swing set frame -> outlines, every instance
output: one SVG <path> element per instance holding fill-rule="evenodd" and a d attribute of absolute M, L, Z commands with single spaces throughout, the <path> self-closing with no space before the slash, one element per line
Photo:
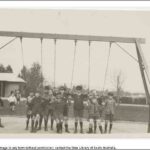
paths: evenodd
<path fill-rule="evenodd" d="M 150 93 L 148 87 L 147 79 L 150 79 L 149 72 L 144 56 L 142 51 L 141 44 L 145 44 L 145 40 L 144 38 L 140 38 L 122 37 L 104 36 L 85 35 L 80 35 L 64 34 L 60 34 L 42 33 L 22 32 L 3 31 L 0 31 L 0 36 L 3 37 L 15 37 L 12 40 L 0 47 L 0 50 L 12 42 L 17 38 L 20 38 L 21 41 L 21 43 L 23 38 L 34 38 L 41 39 L 41 41 L 44 39 L 54 39 L 55 41 L 58 40 L 74 40 L 76 44 L 76 41 L 86 41 L 90 42 L 95 41 L 101 42 L 118 43 L 128 43 L 135 44 L 137 54 L 138 58 L 139 69 L 140 69 L 142 79 L 145 91 L 146 97 L 149 107 L 149 115 L 148 124 L 148 128 L 147 132 L 150 133 Z M 56 42 L 55 43 L 56 45 Z"/>

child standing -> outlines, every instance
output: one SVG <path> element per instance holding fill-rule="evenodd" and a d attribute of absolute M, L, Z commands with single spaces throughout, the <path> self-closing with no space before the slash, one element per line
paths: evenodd
<path fill-rule="evenodd" d="M 21 99 L 21 94 L 19 90 L 18 89 L 15 93 L 16 98 L 17 102 L 17 104 L 19 104 Z"/>
<path fill-rule="evenodd" d="M 15 111 L 15 107 L 17 102 L 17 99 L 16 99 L 14 91 L 11 91 L 11 93 L 8 99 L 8 100 L 10 104 L 10 109 L 11 111 Z"/>
<path fill-rule="evenodd" d="M 61 100 L 64 102 L 64 108 L 63 113 L 65 125 L 65 132 L 67 133 L 71 133 L 69 132 L 68 121 L 68 116 L 69 106 L 70 102 L 69 101 L 69 97 L 66 92 L 66 88 L 64 87 L 60 87 Z"/>
<path fill-rule="evenodd" d="M 32 119 L 31 132 L 36 132 L 38 124 L 39 124 L 40 118 L 42 111 L 42 106 L 41 108 L 42 103 L 42 99 L 39 92 L 36 92 L 35 96 L 32 101 L 31 103 L 32 109 Z"/>
<path fill-rule="evenodd" d="M 52 90 L 53 89 L 50 89 L 49 94 L 50 98 L 49 107 L 49 112 L 51 119 L 51 130 L 53 130 L 54 118 L 54 105 L 55 99 L 54 94 Z"/>
<path fill-rule="evenodd" d="M 87 133 L 93 133 L 93 126 L 94 128 L 94 133 L 96 133 L 97 127 L 97 123 L 99 124 L 99 128 L 101 133 L 103 133 L 102 129 L 101 120 L 101 116 L 103 109 L 99 104 L 97 100 L 97 98 L 92 92 L 89 96 L 88 108 L 89 118 L 89 132 Z"/>
<path fill-rule="evenodd" d="M 108 98 L 106 99 L 105 106 L 105 133 L 107 133 L 107 130 L 108 122 L 110 122 L 109 131 L 110 134 L 112 129 L 113 123 L 113 119 L 115 111 L 115 107 L 116 103 L 114 99 L 113 98 L 113 93 L 111 92 L 108 93 Z"/>
<path fill-rule="evenodd" d="M 75 129 L 74 133 L 77 133 L 78 132 L 77 127 L 78 129 L 78 122 L 80 122 L 80 133 L 83 133 L 83 117 L 84 107 L 85 95 L 82 94 L 82 86 L 77 86 L 76 88 L 76 92 L 73 96 L 74 104 L 74 109 L 75 123 Z"/>
<path fill-rule="evenodd" d="M 97 100 L 99 107 L 99 129 L 101 133 L 102 134 L 103 134 L 103 130 L 102 123 L 104 119 L 104 108 L 103 97 L 101 97 L 97 96 Z"/>
<path fill-rule="evenodd" d="M 28 126 L 30 121 L 31 118 L 32 120 L 32 101 L 34 98 L 34 94 L 35 93 L 31 92 L 28 97 L 27 100 L 26 104 L 27 106 L 27 114 L 26 112 L 27 116 L 26 114 L 27 118 L 26 123 L 26 128 L 24 129 L 28 130 Z"/>
<path fill-rule="evenodd" d="M 51 98 L 50 100 L 49 90 L 49 86 L 45 86 L 44 91 L 44 95 L 42 97 L 42 115 L 40 119 L 39 129 L 41 130 L 42 119 L 44 118 L 44 130 L 47 131 L 48 131 L 48 127 L 47 127 L 49 115 L 50 111 L 49 113 L 50 109 L 49 111 L 50 107 L 50 102 Z"/>
<path fill-rule="evenodd" d="M 54 107 L 54 115 L 56 123 L 57 134 L 58 133 L 62 133 L 63 126 L 63 122 L 64 118 L 63 114 L 65 106 L 65 103 L 64 98 L 63 100 L 60 92 L 58 93 L 57 93 L 55 102 L 53 103 Z"/>

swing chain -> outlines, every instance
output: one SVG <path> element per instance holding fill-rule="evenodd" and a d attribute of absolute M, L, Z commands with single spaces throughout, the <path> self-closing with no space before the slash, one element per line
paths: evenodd
<path fill-rule="evenodd" d="M 111 47 L 114 42 L 110 41 L 109 44 L 109 48 L 111 48 Z"/>
<path fill-rule="evenodd" d="M 42 44 L 43 41 L 43 37 L 40 38 Z"/>
<path fill-rule="evenodd" d="M 76 39 L 74 41 L 76 47 L 77 43 L 77 40 Z"/>
<path fill-rule="evenodd" d="M 91 59 L 90 57 L 91 53 L 91 41 L 89 41 L 89 56 L 88 63 L 89 61 L 88 66 L 89 66 L 88 69 L 88 91 L 90 91 L 90 74 L 91 66 L 90 68 L 91 61 L 90 63 Z"/>
<path fill-rule="evenodd" d="M 93 42 L 89 40 L 89 46 L 91 46 L 91 42 Z"/>
<path fill-rule="evenodd" d="M 20 38 L 21 43 L 23 38 L 21 35 Z"/>
<path fill-rule="evenodd" d="M 43 88 L 43 37 L 40 38 L 41 44 L 41 78 L 42 82 L 41 85 Z"/>
<path fill-rule="evenodd" d="M 102 95 L 104 95 L 105 86 L 107 77 L 108 69 L 109 67 L 110 55 L 112 44 L 114 42 L 110 42 L 109 45 L 109 49 L 107 59 L 106 68 L 104 78 L 103 88 L 102 91 Z"/>
<path fill-rule="evenodd" d="M 73 62 L 72 72 L 71 79 L 71 83 L 70 88 L 72 88 L 73 81 L 74 75 L 75 64 L 76 54 L 77 44 L 77 40 L 75 38 L 74 43 L 74 49 Z"/>
<path fill-rule="evenodd" d="M 43 52 L 42 54 L 43 48 L 43 38 L 42 37 L 40 38 L 41 42 L 41 73 L 42 71 L 43 67 L 42 69 L 43 65 L 43 59 L 42 61 L 43 57 Z"/>
<path fill-rule="evenodd" d="M 54 43 L 56 46 L 57 39 L 54 39 Z"/>
<path fill-rule="evenodd" d="M 22 58 L 23 68 L 25 66 L 24 63 L 24 57 L 23 46 L 23 42 L 22 44 L 23 40 L 23 37 L 21 35 L 20 39 L 21 47 L 22 54 Z"/>

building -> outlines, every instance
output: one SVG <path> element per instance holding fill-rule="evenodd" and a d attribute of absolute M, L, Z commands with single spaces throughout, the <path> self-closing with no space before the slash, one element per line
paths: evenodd
<path fill-rule="evenodd" d="M 14 91 L 19 89 L 21 87 L 19 86 L 23 86 L 25 83 L 26 82 L 22 79 L 18 77 L 12 73 L 0 73 L 0 97 L 7 97 L 9 96 L 11 91 Z"/>

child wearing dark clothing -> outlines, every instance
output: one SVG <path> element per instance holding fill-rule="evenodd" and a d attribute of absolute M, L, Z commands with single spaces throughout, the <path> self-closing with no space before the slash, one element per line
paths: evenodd
<path fill-rule="evenodd" d="M 64 87 L 60 87 L 61 100 L 64 102 L 64 108 L 63 112 L 65 127 L 65 132 L 67 133 L 71 133 L 69 132 L 68 121 L 68 115 L 69 107 L 70 103 L 68 94 L 66 92 L 66 88 Z"/>
<path fill-rule="evenodd" d="M 27 100 L 26 104 L 27 106 L 27 110 L 26 114 L 27 118 L 26 123 L 26 130 L 28 130 L 28 126 L 29 126 L 30 119 L 32 119 L 32 101 L 34 98 L 34 94 L 35 93 L 31 92 L 28 97 Z"/>
<path fill-rule="evenodd" d="M 33 99 L 31 104 L 32 106 L 32 121 L 31 132 L 36 132 L 37 131 L 37 127 L 39 123 L 41 114 L 42 114 L 42 106 L 41 108 L 42 104 L 42 98 L 40 96 L 39 92 L 36 92 L 34 99 Z"/>
<path fill-rule="evenodd" d="M 57 134 L 58 133 L 62 133 L 63 126 L 64 114 L 63 116 L 65 106 L 65 102 L 64 99 L 62 99 L 61 93 L 57 93 L 55 102 L 53 103 L 54 107 L 55 112 L 54 110 L 54 116 L 56 123 Z"/>
<path fill-rule="evenodd" d="M 49 93 L 50 97 L 49 108 L 49 114 L 51 118 L 51 130 L 53 130 L 54 118 L 54 104 L 55 98 L 54 94 L 52 90 L 50 90 Z"/>
<path fill-rule="evenodd" d="M 42 97 L 42 104 L 41 105 L 42 113 L 40 117 L 39 128 L 39 130 L 41 130 L 41 126 L 43 118 L 44 118 L 44 130 L 47 131 L 48 129 L 47 124 L 48 126 L 48 119 L 50 112 L 50 103 L 51 99 L 49 93 L 49 86 L 45 86 L 44 91 L 44 95 Z"/>
<path fill-rule="evenodd" d="M 78 122 L 80 122 L 80 133 L 83 133 L 83 117 L 84 107 L 85 95 L 82 94 L 82 86 L 77 86 L 76 89 L 76 94 L 73 95 L 74 105 L 74 109 L 75 123 L 75 129 L 74 133 L 77 133 L 78 132 L 77 127 L 78 129 Z"/>
<path fill-rule="evenodd" d="M 19 90 L 18 89 L 15 93 L 16 98 L 17 102 L 17 104 L 19 104 L 21 99 L 21 94 Z"/>
<path fill-rule="evenodd" d="M 116 103 L 114 99 L 113 98 L 113 93 L 111 92 L 108 93 L 108 98 L 106 99 L 105 106 L 105 133 L 107 133 L 107 130 L 108 122 L 110 122 L 109 131 L 110 134 L 112 129 L 113 123 L 113 119 L 115 111 L 115 107 Z"/>

